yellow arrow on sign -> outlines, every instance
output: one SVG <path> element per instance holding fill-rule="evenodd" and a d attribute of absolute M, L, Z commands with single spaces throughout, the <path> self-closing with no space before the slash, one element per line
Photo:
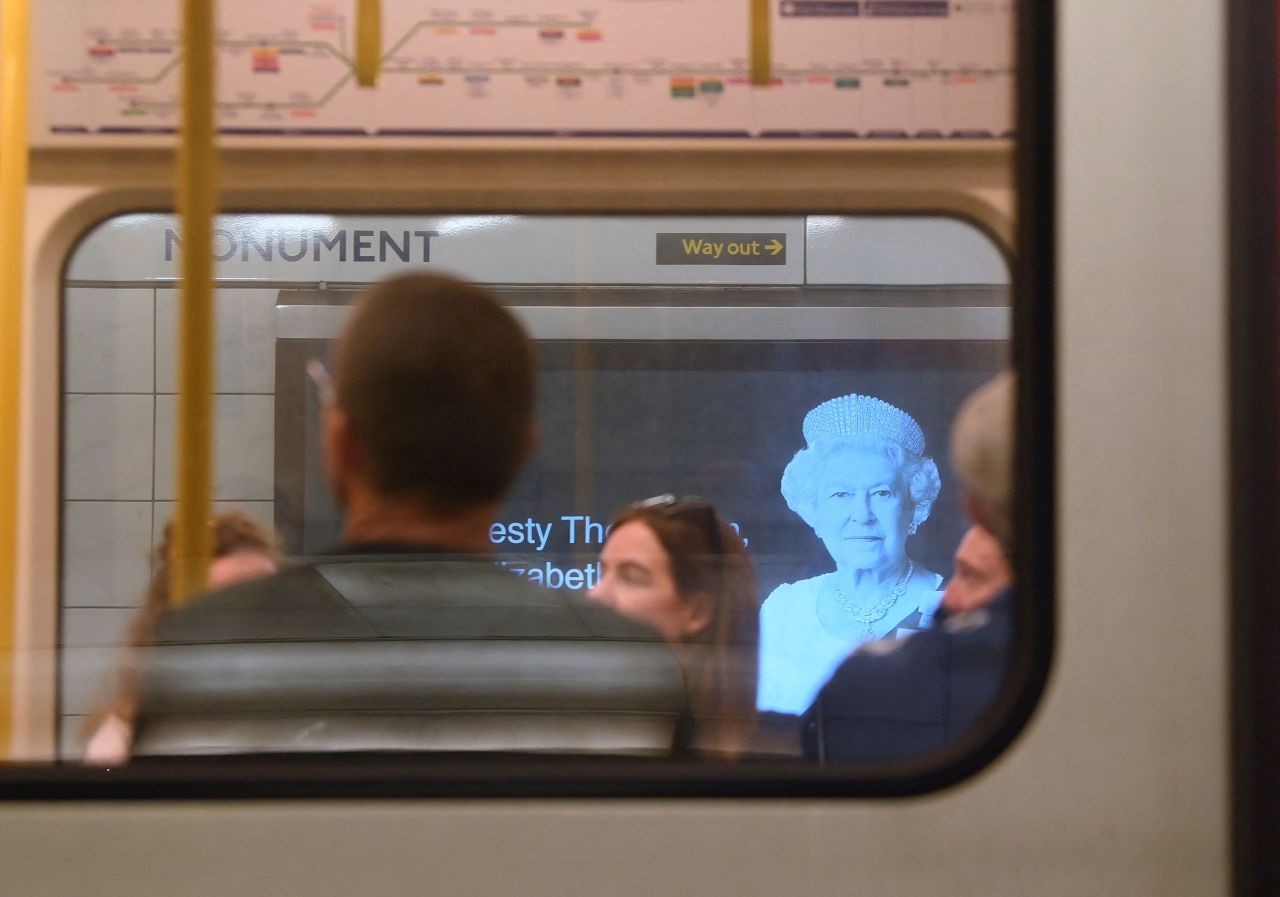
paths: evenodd
<path fill-rule="evenodd" d="M 783 243 L 782 243 L 775 237 L 770 243 L 766 244 L 764 248 L 768 250 L 772 255 L 776 256 L 785 248 Z"/>

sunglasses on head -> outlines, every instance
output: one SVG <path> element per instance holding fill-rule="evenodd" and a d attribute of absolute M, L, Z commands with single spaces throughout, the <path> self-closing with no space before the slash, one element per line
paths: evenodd
<path fill-rule="evenodd" d="M 691 521 L 700 527 L 706 536 L 713 555 L 718 557 L 722 554 L 723 546 L 718 519 L 712 504 L 704 499 L 693 497 L 679 498 L 671 494 L 662 494 L 634 503 L 631 507 L 637 510 L 655 510 L 670 519 L 683 519 Z"/>

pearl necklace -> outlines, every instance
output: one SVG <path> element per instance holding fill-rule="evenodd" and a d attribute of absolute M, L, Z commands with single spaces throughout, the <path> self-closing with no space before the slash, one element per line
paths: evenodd
<path fill-rule="evenodd" d="M 907 568 L 895 585 L 876 603 L 869 606 L 857 604 L 846 596 L 837 581 L 833 579 L 834 596 L 837 602 L 849 612 L 855 620 L 863 624 L 860 641 L 866 641 L 876 637 L 872 624 L 884 618 L 888 612 L 904 595 L 914 570 L 914 563 L 909 558 Z"/>

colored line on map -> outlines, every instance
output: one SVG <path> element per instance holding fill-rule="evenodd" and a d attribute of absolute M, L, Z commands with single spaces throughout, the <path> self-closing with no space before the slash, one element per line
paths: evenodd
<path fill-rule="evenodd" d="M 98 133 L 109 134 L 172 134 L 176 133 L 176 128 L 169 126 L 134 126 L 113 125 L 109 126 L 104 126 L 98 129 Z"/>
<path fill-rule="evenodd" d="M 536 137 L 540 138 L 585 137 L 724 138 L 746 139 L 751 136 L 747 131 L 725 130 L 692 130 L 688 131 L 649 129 L 621 130 L 597 129 L 564 129 L 516 130 L 387 128 L 375 131 L 376 135 L 400 137 L 444 136 L 449 137 Z"/>
<path fill-rule="evenodd" d="M 582 29 L 577 34 L 577 40 L 581 41 L 590 42 L 599 41 L 603 39 L 603 33 L 597 29 Z"/>
<path fill-rule="evenodd" d="M 309 17 L 310 26 L 313 30 L 322 31 L 338 31 L 341 18 L 335 9 L 329 6 L 313 7 Z"/>
<path fill-rule="evenodd" d="M 424 86 L 440 86 L 445 84 L 445 78 L 439 75 L 423 75 L 418 77 L 417 84 Z"/>
<path fill-rule="evenodd" d="M 835 18 L 848 17 L 857 17 L 860 13 L 860 0 L 785 0 L 781 6 L 781 17 L 831 17 Z"/>
<path fill-rule="evenodd" d="M 863 78 L 884 78 L 885 87 L 906 87 L 911 79 L 935 79 L 943 83 L 970 84 L 1012 75 L 1011 68 L 980 70 L 910 69 L 887 72 L 877 68 L 810 69 L 777 67 L 770 84 L 783 84 L 830 83 L 834 79 L 836 89 L 860 88 Z M 169 56 L 156 74 L 149 76 L 97 76 L 73 72 L 53 74 L 64 81 L 51 89 L 71 93 L 86 84 L 100 84 L 117 93 L 131 94 L 138 85 L 157 85 L 174 72 L 182 61 L 171 39 L 102 38 L 98 59 L 108 60 L 106 53 L 163 54 Z M 352 81 L 352 60 L 327 40 L 283 40 L 275 42 L 278 55 L 306 55 L 308 51 L 326 54 L 341 62 L 347 69 L 321 96 L 286 102 L 237 102 L 217 104 L 220 110 L 230 112 L 241 109 L 265 109 L 271 111 L 323 108 Z M 486 17 L 469 20 L 437 18 L 419 21 L 382 57 L 388 61 L 421 30 L 452 34 L 470 28 L 473 33 L 486 29 L 525 28 L 563 35 L 577 28 L 579 36 L 600 33 L 588 16 L 585 21 L 522 21 L 496 22 Z M 457 67 L 446 72 L 463 76 L 475 74 L 522 77 L 531 85 L 543 85 L 550 80 L 544 73 L 506 66 L 483 69 Z M 575 66 L 577 76 L 609 75 L 616 78 L 625 75 L 644 79 L 666 75 L 661 66 L 627 68 Z M 880 0 L 879 15 L 886 15 L 890 9 L 907 16 L 938 9 L 939 0 Z M 751 82 L 742 68 L 725 67 L 699 76 L 705 81 L 720 81 L 722 91 L 725 84 L 743 85 Z M 673 78 L 672 96 L 680 98 L 721 92 L 704 88 L 693 78 Z M 386 71 L 415 76 L 421 85 L 443 84 L 443 76 L 433 71 L 399 66 Z M 323 7 L 310 21 L 328 31 L 335 24 L 340 34 L 344 20 Z M 134 101 L 141 113 L 173 111 L 173 101 Z M 218 43 L 222 49 L 261 49 L 261 38 L 250 40 L 226 40 Z M 996 136 L 988 132 L 951 134 L 962 139 Z M 875 133 L 877 137 L 907 136 L 897 131 Z M 863 12 L 872 4 L 864 0 Z M 171 134 L 173 127 L 159 130 Z M 358 128 L 354 133 L 369 133 Z"/>
<path fill-rule="evenodd" d="M 383 128 L 376 131 L 376 135 L 399 137 L 424 136 L 477 137 L 530 137 L 561 136 L 562 132 L 547 130 L 502 129 L 498 130 L 468 129 L 393 128 Z"/>
<path fill-rule="evenodd" d="M 391 58 L 423 29 L 432 28 L 438 32 L 441 28 L 454 30 L 460 28 L 476 26 L 519 29 L 520 28 L 537 28 L 541 30 L 562 30 L 566 28 L 586 28 L 592 25 L 591 19 L 534 22 L 517 20 L 495 22 L 489 19 L 447 19 L 439 18 L 418 21 L 400 38 L 392 45 L 383 58 Z"/>
<path fill-rule="evenodd" d="M 851 130 L 770 130 L 762 132 L 759 136 L 765 139 L 855 139 L 860 137 L 859 132 Z"/>
<path fill-rule="evenodd" d="M 280 52 L 275 48 L 257 48 L 251 52 L 251 68 L 254 73 L 268 73 L 275 74 L 280 72 Z"/>
<path fill-rule="evenodd" d="M 866 0 L 865 15 L 869 17 L 892 18 L 946 18 L 950 12 L 950 0 Z"/>
<path fill-rule="evenodd" d="M 983 81 L 1012 74 L 1010 70 L 981 70 L 913 69 L 891 73 L 871 68 L 839 71 L 803 69 L 786 69 L 776 73 L 785 75 L 786 83 L 804 84 L 807 77 L 834 77 L 836 89 L 857 89 L 867 77 L 931 79 L 966 77 Z M 327 53 L 348 66 L 348 70 L 317 98 L 283 103 L 225 102 L 217 104 L 220 110 L 307 107 L 324 108 L 351 81 L 350 60 L 322 41 L 296 42 L 296 47 L 307 47 Z M 129 92 L 128 85 L 155 85 L 164 80 L 182 62 L 180 57 L 169 58 L 156 75 L 118 80 L 108 76 L 88 76 L 67 72 L 61 75 L 64 84 L 123 85 L 122 92 Z M 661 68 L 581 67 L 576 73 L 583 77 L 595 75 L 646 77 L 661 77 L 665 74 Z M 501 67 L 484 72 L 495 77 L 522 77 L 531 85 L 546 84 L 550 78 L 544 73 L 523 68 Z M 440 72 L 411 67 L 391 67 L 384 69 L 384 73 L 418 76 L 463 75 L 477 71 L 458 66 Z M 716 74 L 727 85 L 745 85 L 751 83 L 743 73 L 727 70 Z M 259 43 L 246 41 L 225 41 L 223 48 L 262 49 Z M 152 108 L 173 108 L 172 100 L 148 103 Z M 689 82 L 697 90 L 697 83 L 686 76 L 678 76 L 673 80 Z M 772 84 L 784 84 L 784 78 L 774 77 Z M 709 73 L 702 78 L 711 79 L 716 76 Z M 685 98 L 685 90 L 680 89 L 680 97 Z"/>
<path fill-rule="evenodd" d="M 341 136 L 368 136 L 369 131 L 358 128 L 310 128 L 278 127 L 274 128 L 266 127 L 236 127 L 219 129 L 221 134 L 236 136 L 280 136 L 284 135 L 328 137 Z"/>

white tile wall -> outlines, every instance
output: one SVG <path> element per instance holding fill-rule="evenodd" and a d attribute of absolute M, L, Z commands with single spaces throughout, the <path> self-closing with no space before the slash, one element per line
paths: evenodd
<path fill-rule="evenodd" d="M 240 510 L 270 531 L 274 526 L 274 502 L 268 501 L 261 502 L 245 501 L 214 501 L 214 512 L 218 513 L 230 510 Z M 154 512 L 151 538 L 153 544 L 159 543 L 164 527 L 172 518 L 177 504 L 171 501 L 154 502 Z"/>
<path fill-rule="evenodd" d="M 84 725 L 89 716 L 115 697 L 119 686 L 119 670 L 127 654 L 125 644 L 129 628 L 138 612 L 135 608 L 65 608 L 62 617 L 62 712 L 60 741 L 64 756 L 81 756 L 85 739 Z"/>
<path fill-rule="evenodd" d="M 60 743 L 63 758 L 82 754 L 84 720 L 110 697 L 128 627 L 149 583 L 149 554 L 173 508 L 175 390 L 176 292 L 168 290 L 74 288 L 67 291 L 65 314 L 63 565 L 61 570 Z M 217 367 L 215 381 L 215 510 L 238 507 L 269 527 L 274 514 L 274 312 L 277 290 L 219 290 L 217 296 Z"/>
<path fill-rule="evenodd" d="M 61 730 L 59 741 L 59 757 L 68 760 L 82 760 L 86 740 L 85 728 L 89 715 L 63 715 L 60 719 Z"/>
<path fill-rule="evenodd" d="M 117 648 L 125 644 L 129 627 L 139 612 L 137 608 L 127 607 L 105 608 L 100 607 L 80 608 L 64 608 L 62 618 L 61 641 L 66 648 L 93 648 L 98 647 Z"/>
<path fill-rule="evenodd" d="M 274 500 L 274 395 L 218 395 L 214 403 L 214 498 L 218 500 L 269 501 Z M 176 410 L 176 396 L 156 396 L 156 429 L 155 498 L 162 501 L 174 499 L 175 474 L 173 433 Z"/>
<path fill-rule="evenodd" d="M 154 398 L 149 395 L 66 395 L 64 409 L 64 500 L 148 500 L 152 498 L 153 466 L 153 422 Z"/>
<path fill-rule="evenodd" d="M 62 607 L 133 607 L 141 604 L 149 579 L 149 557 L 153 539 L 152 502 L 84 502 L 70 501 L 63 503 Z"/>
<path fill-rule="evenodd" d="M 65 310 L 66 358 L 66 377 L 64 388 L 69 393 L 150 393 L 155 389 L 155 359 L 153 353 L 139 350 L 152 336 L 155 313 L 155 291 L 150 289 L 73 288 L 67 290 Z"/>
<path fill-rule="evenodd" d="M 216 367 L 214 392 L 270 394 L 274 391 L 275 305 L 280 291 L 272 289 L 223 290 L 215 291 Z M 155 358 L 157 393 L 177 392 L 176 361 L 178 292 L 173 290 L 157 290 L 156 295 Z"/>
<path fill-rule="evenodd" d="M 115 685 L 115 673 L 125 654 L 119 646 L 64 647 L 60 659 L 61 681 L 61 714 L 86 715 L 92 713 L 113 696 Z"/>

